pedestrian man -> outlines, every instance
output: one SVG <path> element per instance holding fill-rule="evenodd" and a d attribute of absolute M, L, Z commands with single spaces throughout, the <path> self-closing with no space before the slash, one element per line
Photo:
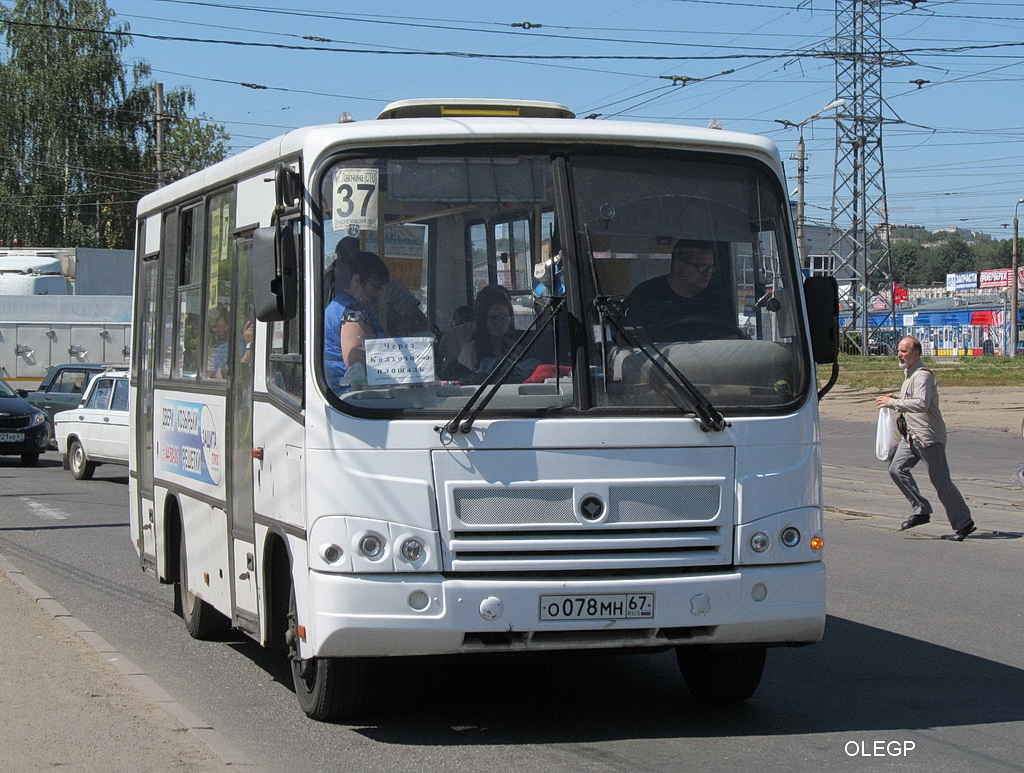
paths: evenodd
<path fill-rule="evenodd" d="M 920 341 L 912 337 L 904 337 L 898 345 L 897 357 L 905 375 L 900 395 L 881 395 L 876 398 L 876 406 L 894 409 L 899 415 L 897 421 L 902 437 L 888 467 L 889 475 L 911 504 L 911 516 L 901 524 L 901 531 L 927 523 L 931 520 L 932 506 L 922 495 L 910 470 L 920 461 L 924 461 L 931 481 L 953 529 L 953 534 L 943 535 L 943 539 L 962 541 L 977 529 L 970 511 L 960 492 L 951 479 L 945 451 L 947 432 L 939 407 L 939 397 L 934 376 L 921 362 L 922 347 Z"/>

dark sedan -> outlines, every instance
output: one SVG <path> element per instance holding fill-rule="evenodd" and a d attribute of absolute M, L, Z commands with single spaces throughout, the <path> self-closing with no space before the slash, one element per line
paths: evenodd
<path fill-rule="evenodd" d="M 46 451 L 49 438 L 49 432 L 46 413 L 30 404 L 25 398 L 28 393 L 24 390 L 14 390 L 0 378 L 0 455 L 20 455 L 23 467 L 36 465 L 41 454 Z"/>

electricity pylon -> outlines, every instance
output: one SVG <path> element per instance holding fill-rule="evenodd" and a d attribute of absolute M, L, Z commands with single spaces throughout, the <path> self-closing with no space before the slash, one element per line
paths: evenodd
<path fill-rule="evenodd" d="M 886 43 L 882 35 L 882 7 L 897 3 L 892 0 L 836 0 L 835 47 L 833 55 L 836 62 L 836 98 L 845 100 L 845 107 L 836 114 L 836 149 L 830 232 L 831 272 L 842 284 L 849 283 L 846 301 L 852 305 L 852 312 L 843 331 L 844 339 L 863 354 L 868 353 L 868 340 L 873 330 L 879 327 L 895 327 L 890 249 L 890 233 L 887 211 L 882 139 L 883 115 L 882 75 L 884 68 L 912 63 Z M 876 325 L 869 320 L 869 305 L 874 301 Z"/>

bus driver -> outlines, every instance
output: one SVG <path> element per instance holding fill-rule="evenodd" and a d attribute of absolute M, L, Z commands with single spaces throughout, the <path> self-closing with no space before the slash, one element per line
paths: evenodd
<path fill-rule="evenodd" d="M 648 337 L 654 341 L 682 340 L 687 341 L 741 337 L 735 317 L 730 311 L 730 304 L 710 285 L 717 269 L 713 242 L 679 238 L 672 247 L 670 273 L 643 282 L 633 289 L 628 298 L 628 317 L 630 322 L 645 329 Z"/>

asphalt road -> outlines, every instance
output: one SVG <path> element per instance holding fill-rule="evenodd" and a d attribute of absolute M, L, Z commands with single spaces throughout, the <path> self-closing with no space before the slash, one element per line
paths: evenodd
<path fill-rule="evenodd" d="M 1019 435 L 959 432 L 950 442 L 954 475 L 964 486 L 981 528 L 980 536 L 959 544 L 938 539 L 942 526 L 900 534 L 894 530 L 904 514 L 872 452 L 874 430 L 859 423 L 824 421 L 826 502 L 836 507 L 828 516 L 829 618 L 825 641 L 813 647 L 770 651 L 765 678 L 755 697 L 740 708 L 706 710 L 689 698 L 670 653 L 641 656 L 563 656 L 395 661 L 378 670 L 373 709 L 357 724 L 332 725 L 310 722 L 297 707 L 283 660 L 240 637 L 220 642 L 195 642 L 171 611 L 172 593 L 139 570 L 128 538 L 127 479 L 123 468 L 99 467 L 94 481 L 75 482 L 50 453 L 37 469 L 22 469 L 14 458 L 0 457 L 0 552 L 157 681 L 267 770 L 332 771 L 611 771 L 751 770 L 808 772 L 837 770 L 1024 771 L 1024 594 L 1021 581 L 1024 526 L 1013 475 L 1023 450 Z"/>

